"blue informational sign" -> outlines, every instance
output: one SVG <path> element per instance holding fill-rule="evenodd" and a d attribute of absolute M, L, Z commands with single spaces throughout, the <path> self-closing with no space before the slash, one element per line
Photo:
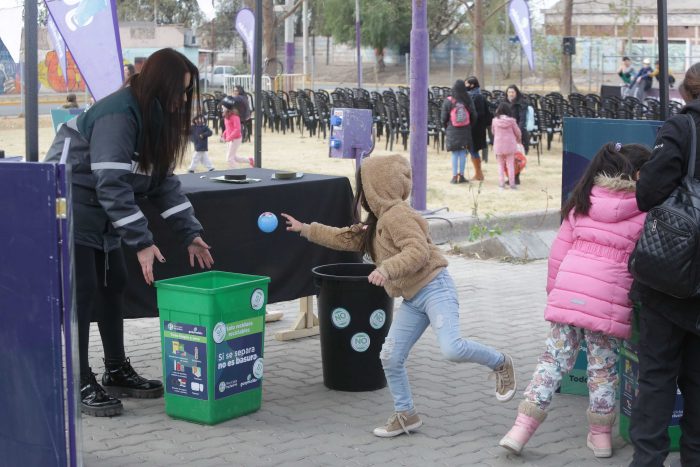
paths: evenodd
<path fill-rule="evenodd" d="M 174 322 L 164 321 L 163 326 L 164 337 L 163 342 L 164 349 L 165 381 L 166 391 L 172 394 L 204 400 L 208 400 L 207 385 L 207 361 L 206 357 L 207 337 L 206 327 Z"/>
<path fill-rule="evenodd" d="M 601 147 L 608 142 L 618 142 L 622 144 L 636 143 L 645 145 L 652 149 L 658 132 L 663 122 L 650 120 L 628 120 L 585 118 L 568 118 L 564 118 L 563 131 L 564 136 L 562 178 L 562 206 L 578 181 L 585 171 L 589 163 Z"/>
<path fill-rule="evenodd" d="M 264 316 L 231 323 L 220 323 L 215 327 L 214 335 L 216 354 L 216 378 L 215 399 L 219 399 L 245 391 L 260 387 L 263 374 L 263 360 L 262 356 Z M 221 328 L 222 332 L 217 334 L 217 329 Z"/>

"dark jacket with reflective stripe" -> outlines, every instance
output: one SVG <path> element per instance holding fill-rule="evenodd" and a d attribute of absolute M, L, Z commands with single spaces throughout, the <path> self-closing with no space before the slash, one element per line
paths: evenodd
<path fill-rule="evenodd" d="M 44 161 L 56 162 L 60 159 L 65 139 L 70 137 L 70 144 L 67 164 L 71 166 L 74 235 L 75 243 L 107 251 L 119 248 L 121 240 L 130 247 L 140 250 L 153 244 L 153 238 L 146 219 L 136 202 L 139 197 L 148 197 L 157 207 L 168 224 L 187 246 L 204 229 L 194 216 L 194 211 L 186 196 L 181 193 L 179 178 L 173 174 L 160 178 L 140 172 L 138 165 L 139 158 L 138 147 L 142 129 L 141 112 L 129 87 L 120 90 L 100 100 L 83 114 L 61 126 Z"/>

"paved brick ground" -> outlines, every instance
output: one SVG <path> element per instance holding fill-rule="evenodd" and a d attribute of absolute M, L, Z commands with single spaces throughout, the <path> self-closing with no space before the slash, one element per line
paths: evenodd
<path fill-rule="evenodd" d="M 534 437 L 522 457 L 509 456 L 496 443 L 512 424 L 521 394 L 507 404 L 497 402 L 493 396 L 493 382 L 487 379 L 488 371 L 475 364 L 454 364 L 441 359 L 432 330 L 428 330 L 415 347 L 408 364 L 416 406 L 425 424 L 418 433 L 387 440 L 373 437 L 370 429 L 383 423 L 393 410 L 388 389 L 362 393 L 333 392 L 323 386 L 319 336 L 281 343 L 273 338 L 275 332 L 289 327 L 297 314 L 297 301 L 270 305 L 269 310 L 286 312 L 283 321 L 267 325 L 265 347 L 265 373 L 262 408 L 258 412 L 214 426 L 203 426 L 169 418 L 164 412 L 163 400 L 125 400 L 125 414 L 111 419 L 84 418 L 82 432 L 85 464 L 103 467 L 147 465 L 152 466 L 194 465 L 198 467 L 233 465 L 238 466 L 372 466 L 376 465 L 437 466 L 627 466 L 633 451 L 618 435 L 614 440 L 614 458 L 598 461 L 585 446 L 587 401 L 584 397 L 564 395 L 556 396 L 548 419 Z M 450 257 L 450 271 L 459 287 L 462 334 L 511 353 L 516 363 L 519 391 L 523 390 L 542 349 L 547 326 L 542 317 L 546 268 L 546 261 L 517 264 Z M 147 377 L 161 378 L 159 327 L 157 319 L 139 319 L 126 322 L 127 351 L 135 367 Z M 93 327 L 91 354 L 93 368 L 101 369 L 101 344 Z"/>

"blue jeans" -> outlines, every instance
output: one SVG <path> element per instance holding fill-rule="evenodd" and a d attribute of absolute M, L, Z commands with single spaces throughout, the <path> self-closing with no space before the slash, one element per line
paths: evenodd
<path fill-rule="evenodd" d="M 459 150 L 457 151 L 452 151 L 452 162 L 453 176 L 455 176 L 459 173 L 460 174 L 465 174 L 466 156 L 466 150 Z"/>
<path fill-rule="evenodd" d="M 414 407 L 405 364 L 410 350 L 430 324 L 436 334 L 442 355 L 451 362 L 474 362 L 487 366 L 492 369 L 499 367 L 504 361 L 504 355 L 492 348 L 461 337 L 459 327 L 459 307 L 455 285 L 447 270 L 443 269 L 434 279 L 420 290 L 413 298 L 404 300 L 394 317 L 386 339 L 381 350 L 380 356 L 390 391 L 394 399 L 395 411 L 411 411 Z"/>

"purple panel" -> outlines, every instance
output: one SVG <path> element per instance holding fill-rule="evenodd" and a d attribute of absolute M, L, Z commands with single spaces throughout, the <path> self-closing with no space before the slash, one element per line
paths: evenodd
<path fill-rule="evenodd" d="M 0 224 L 0 320 L 0 340 L 5 358 L 0 359 L 0 373 L 3 379 L 3 390 L 0 394 L 0 412 L 2 419 L 0 426 L 0 450 L 3 466 L 62 466 L 68 463 L 62 368 L 61 307 L 62 286 L 59 249 L 59 229 L 56 217 L 57 167 L 50 164 L 2 162 L 0 166 L 0 216 L 4 220 Z"/>
<path fill-rule="evenodd" d="M 374 147 L 372 135 L 373 122 L 372 111 L 368 109 L 338 108 L 333 108 L 331 114 L 331 132 L 329 140 L 329 156 L 333 158 L 347 158 L 360 160 L 370 154 Z"/>
<path fill-rule="evenodd" d="M 285 42 L 285 74 L 294 74 L 295 54 L 295 46 L 293 42 Z"/>

